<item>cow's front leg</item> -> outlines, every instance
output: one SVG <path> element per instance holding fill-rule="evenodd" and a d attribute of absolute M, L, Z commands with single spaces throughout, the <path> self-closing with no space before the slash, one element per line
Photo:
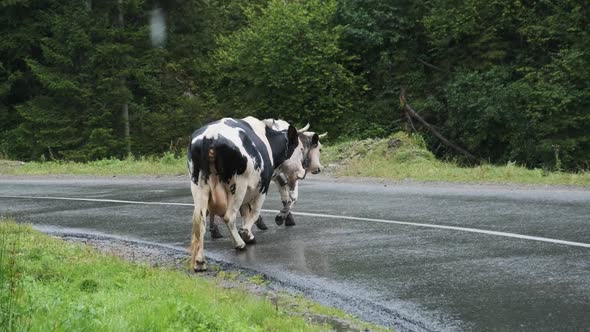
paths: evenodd
<path fill-rule="evenodd" d="M 289 185 L 290 190 L 289 191 L 289 196 L 291 200 L 291 205 L 289 206 L 289 210 L 287 213 L 285 222 L 285 226 L 294 226 L 295 222 L 291 212 L 292 207 L 294 206 L 298 199 L 298 181 L 295 181 Z"/>
<path fill-rule="evenodd" d="M 260 214 L 255 224 L 259 230 L 267 230 L 268 228 L 269 227 L 265 224 L 261 215 Z"/>
<path fill-rule="evenodd" d="M 220 231 L 217 224 L 215 222 L 215 215 L 211 213 L 210 216 L 209 225 L 209 229 L 211 236 L 212 239 L 224 238 Z"/>
<path fill-rule="evenodd" d="M 265 198 L 265 194 L 261 194 L 251 202 L 248 204 L 244 204 L 241 209 L 241 212 L 244 219 L 244 226 L 240 229 L 239 233 L 242 239 L 248 244 L 252 244 L 256 243 L 256 241 L 252 231 L 252 227 L 258 219 L 261 207 L 262 207 Z"/>
<path fill-rule="evenodd" d="M 294 219 L 291 213 L 291 209 L 297 200 L 298 196 L 298 181 L 295 180 L 279 187 L 279 191 L 281 196 L 281 200 L 283 204 L 283 209 L 280 210 L 279 214 L 276 214 L 275 221 L 278 225 L 282 225 L 284 221 L 285 226 L 294 226 L 295 224 Z"/>
<path fill-rule="evenodd" d="M 291 212 L 288 212 L 285 219 L 285 226 L 292 226 L 296 225 L 294 218 Z"/>
<path fill-rule="evenodd" d="M 283 206 L 283 207 L 280 211 L 276 216 L 275 219 L 276 224 L 280 226 L 284 223 L 290 210 L 292 202 L 289 193 L 289 188 L 287 183 L 284 184 L 280 183 L 276 183 L 278 184 L 279 192 Z"/>

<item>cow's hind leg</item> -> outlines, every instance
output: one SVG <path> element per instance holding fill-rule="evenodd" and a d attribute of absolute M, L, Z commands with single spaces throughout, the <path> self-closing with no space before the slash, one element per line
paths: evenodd
<path fill-rule="evenodd" d="M 236 189 L 234 194 L 228 196 L 228 205 L 227 210 L 223 218 L 230 233 L 234 246 L 235 250 L 242 250 L 246 247 L 246 243 L 242 239 L 239 234 L 236 227 L 236 219 L 237 215 L 246 193 L 246 186 L 241 186 L 236 183 Z"/>
<path fill-rule="evenodd" d="M 244 227 L 243 227 L 238 230 L 238 232 L 243 241 L 247 244 L 254 244 L 256 240 L 255 239 L 252 233 L 253 232 L 247 232 Z M 251 218 L 250 216 L 251 212 L 251 208 L 250 204 L 246 203 L 240 207 L 240 213 L 244 221 L 244 225 L 246 225 L 247 221 Z"/>
<path fill-rule="evenodd" d="M 260 195 L 248 204 L 244 204 L 242 207 L 242 215 L 244 218 L 244 226 L 240 229 L 239 233 L 242 239 L 248 244 L 252 244 L 256 243 L 256 241 L 252 231 L 252 227 L 259 217 L 260 210 L 263 204 L 265 198 L 264 194 Z"/>
<path fill-rule="evenodd" d="M 198 186 L 191 182 L 191 190 L 194 202 L 194 208 L 192 220 L 191 256 L 191 262 L 195 271 L 203 271 L 207 269 L 206 262 L 204 255 L 204 237 L 206 230 L 205 226 L 209 192 L 209 186 Z"/>

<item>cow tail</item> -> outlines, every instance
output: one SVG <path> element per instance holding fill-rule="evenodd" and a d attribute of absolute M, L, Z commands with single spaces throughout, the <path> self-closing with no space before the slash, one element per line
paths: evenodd
<path fill-rule="evenodd" d="M 188 148 L 188 161 L 189 173 L 191 177 L 191 181 L 197 185 L 200 179 L 204 180 L 206 184 L 209 177 L 210 172 L 209 161 L 209 157 L 206 152 L 211 144 L 211 139 L 204 139 L 202 140 L 198 140 L 190 144 Z"/>
<path fill-rule="evenodd" d="M 192 149 L 193 144 L 192 143 L 189 138 L 189 141 L 187 149 L 187 165 L 191 182 L 197 184 L 198 176 L 198 168 L 196 164 L 195 165 L 194 155 Z"/>

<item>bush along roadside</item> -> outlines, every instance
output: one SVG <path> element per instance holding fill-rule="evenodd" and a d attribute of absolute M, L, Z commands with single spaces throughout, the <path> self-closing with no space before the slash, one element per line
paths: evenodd
<path fill-rule="evenodd" d="M 327 331 L 335 328 L 329 319 L 322 320 L 317 317 L 346 317 L 359 326 L 350 330 L 384 330 L 378 327 L 357 321 L 336 309 L 326 308 L 303 299 L 286 294 L 280 294 L 270 299 L 249 292 L 236 280 L 237 273 L 218 270 L 216 278 L 205 278 L 169 267 L 159 268 L 143 264 L 133 264 L 114 256 L 99 252 L 89 246 L 53 238 L 35 231 L 30 227 L 0 218 L 0 330 L 16 331 L 25 330 L 41 331 L 50 330 L 71 331 L 75 330 L 106 331 L 148 330 L 217 331 Z M 248 277 L 247 282 L 256 285 L 265 285 L 263 276 Z M 295 307 L 306 308 L 305 312 L 291 309 Z"/>

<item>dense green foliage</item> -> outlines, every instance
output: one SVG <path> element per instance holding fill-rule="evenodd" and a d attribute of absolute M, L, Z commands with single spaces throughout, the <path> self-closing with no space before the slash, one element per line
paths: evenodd
<path fill-rule="evenodd" d="M 347 57 L 338 45 L 341 27 L 332 25 L 331 21 L 336 5 L 335 1 L 310 0 L 305 2 L 295 2 L 271 1 L 267 7 L 258 12 L 251 9 L 246 12 L 250 25 L 226 37 L 220 37 L 218 47 L 212 57 L 217 95 L 228 110 L 238 109 L 262 118 L 278 117 L 299 123 L 312 122 L 316 130 L 332 128 L 342 123 L 343 117 L 350 108 L 354 92 L 353 74 L 345 67 Z"/>
<path fill-rule="evenodd" d="M 399 107 L 398 98 L 401 88 L 406 88 L 410 104 L 445 136 L 484 160 L 500 163 L 512 161 L 531 167 L 577 170 L 590 168 L 590 7 L 586 0 L 500 1 L 457 1 L 425 0 L 411 1 L 343 0 L 169 1 L 161 4 L 166 24 L 166 43 L 151 45 L 149 20 L 156 3 L 139 0 L 100 2 L 13 0 L 0 3 L 0 156 L 25 160 L 64 159 L 81 161 L 126 156 L 123 107 L 128 104 L 132 154 L 143 155 L 182 150 L 191 131 L 210 120 L 224 116 L 282 117 L 300 126 L 309 121 L 315 130 L 328 130 L 332 138 L 384 137 L 399 129 L 411 129 Z M 427 146 L 438 156 L 457 157 L 434 137 L 428 136 Z M 416 129 L 429 136 L 425 128 Z"/>
<path fill-rule="evenodd" d="M 164 151 L 188 135 L 203 119 L 216 116 L 206 114 L 201 97 L 194 92 L 196 88 L 195 78 L 203 69 L 191 60 L 206 52 L 212 42 L 202 45 L 203 38 L 212 40 L 213 31 L 207 31 L 207 23 L 184 16 L 188 13 L 206 20 L 216 20 L 205 11 L 185 10 L 183 2 L 171 4 L 170 13 L 179 18 L 169 25 L 168 44 L 164 47 L 153 47 L 150 42 L 148 20 L 152 5 L 142 1 L 104 2 L 86 1 L 18 1 L 2 3 L 0 32 L 6 37 L 0 40 L 1 75 L 7 78 L 0 91 L 0 103 L 2 107 L 2 152 L 10 157 L 28 160 L 51 159 L 90 160 L 113 156 L 123 157 L 125 153 L 123 130 L 122 106 L 128 104 L 131 127 L 132 151 L 138 154 L 149 154 Z"/>

